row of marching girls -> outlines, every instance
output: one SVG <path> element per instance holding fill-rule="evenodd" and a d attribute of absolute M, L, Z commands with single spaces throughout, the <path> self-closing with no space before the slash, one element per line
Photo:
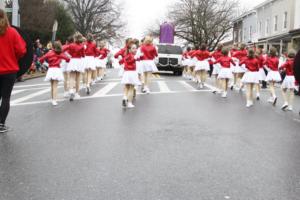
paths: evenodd
<path fill-rule="evenodd" d="M 121 66 L 120 75 L 122 78 L 121 82 L 124 86 L 124 94 L 122 102 L 122 106 L 129 108 L 134 108 L 133 101 L 137 91 L 137 87 L 141 85 L 142 92 L 149 94 L 150 92 L 150 82 L 152 77 L 152 73 L 158 71 L 154 59 L 158 56 L 157 49 L 153 44 L 153 40 L 151 36 L 147 36 L 140 42 L 135 39 L 127 39 L 125 47 L 115 54 L 115 58 L 119 59 L 119 63 Z"/>
<path fill-rule="evenodd" d="M 222 90 L 222 97 L 227 97 L 227 92 L 231 81 L 231 89 L 235 88 L 239 90 L 246 86 L 247 107 L 253 106 L 253 90 L 256 89 L 256 99 L 260 101 L 260 95 L 261 83 L 268 83 L 271 95 L 268 101 L 275 106 L 277 102 L 277 97 L 274 84 L 282 82 L 280 71 L 285 71 L 286 76 L 281 84 L 284 101 L 284 105 L 282 106 L 282 110 L 293 110 L 293 104 L 295 85 L 295 79 L 293 71 L 295 52 L 294 50 L 290 50 L 287 61 L 280 64 L 276 48 L 271 48 L 268 56 L 263 56 L 263 49 L 257 48 L 246 50 L 246 47 L 243 43 L 238 51 L 236 44 L 230 51 L 221 45 L 217 47 L 216 51 L 209 55 L 204 46 L 201 46 L 200 50 L 186 52 L 185 55 L 190 55 L 190 59 L 196 56 L 198 61 L 194 62 L 193 60 L 185 61 L 186 65 L 189 64 L 192 69 L 186 69 L 191 72 L 195 71 L 196 79 L 201 85 L 205 79 L 201 78 L 202 70 L 208 71 L 208 68 L 204 68 L 210 61 L 213 66 L 213 74 L 216 78 L 216 87 Z M 198 77 L 199 72 L 200 70 L 200 80 Z M 189 57 L 186 56 L 187 60 Z"/>
<path fill-rule="evenodd" d="M 63 45 L 58 41 L 53 44 L 53 49 L 41 58 L 40 59 L 41 62 L 47 61 L 49 64 L 49 69 L 46 76 L 45 81 L 51 81 L 51 91 L 52 103 L 55 107 L 57 104 L 57 94 L 58 82 L 64 81 L 64 97 L 68 98 L 72 101 L 80 98 L 79 92 L 81 87 L 81 78 L 83 78 L 83 83 L 87 94 L 89 95 L 91 91 L 91 86 L 97 81 L 102 79 L 104 75 L 104 70 L 106 66 L 107 55 L 109 51 L 105 49 L 103 43 L 98 49 L 93 37 L 93 35 L 89 34 L 87 35 L 86 40 L 80 33 L 76 33 L 74 36 L 69 38 L 65 45 Z"/>

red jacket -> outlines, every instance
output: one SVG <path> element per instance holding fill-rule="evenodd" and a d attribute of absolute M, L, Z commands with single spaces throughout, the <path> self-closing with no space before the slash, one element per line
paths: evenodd
<path fill-rule="evenodd" d="M 200 50 L 195 51 L 192 55 L 192 58 L 196 57 L 199 61 L 203 61 L 209 58 L 210 56 L 210 55 L 209 51 L 205 50 L 206 51 Z"/>
<path fill-rule="evenodd" d="M 71 56 L 73 58 L 83 58 L 85 55 L 84 45 L 83 45 L 79 43 L 73 43 L 65 47 L 65 49 L 63 49 L 63 50 L 68 52 Z"/>
<path fill-rule="evenodd" d="M 136 59 L 135 59 L 133 54 L 132 53 L 128 53 L 124 58 L 124 70 L 127 71 L 135 71 L 136 69 Z"/>
<path fill-rule="evenodd" d="M 150 45 L 142 45 L 141 47 L 141 51 L 143 54 L 142 59 L 145 60 L 154 60 L 158 55 L 157 49 L 153 45 L 149 44 Z"/>
<path fill-rule="evenodd" d="M 60 68 L 60 65 L 62 60 L 66 60 L 68 63 L 70 60 L 69 56 L 68 58 L 64 53 L 61 53 L 59 54 L 52 50 L 50 51 L 38 60 L 42 63 L 44 63 L 45 59 L 48 63 L 49 65 L 49 68 Z"/>
<path fill-rule="evenodd" d="M 235 64 L 231 57 L 227 56 L 224 56 L 220 57 L 216 62 L 215 60 L 214 64 L 220 63 L 223 68 L 230 68 L 232 63 L 234 66 Z"/>
<path fill-rule="evenodd" d="M 246 68 L 250 71 L 252 72 L 256 72 L 259 71 L 259 62 L 257 58 L 248 58 L 244 59 L 241 63 L 240 61 L 240 65 L 241 65 L 245 64 Z"/>
<path fill-rule="evenodd" d="M 87 56 L 91 56 L 95 57 L 97 54 L 97 48 L 95 43 L 93 42 L 86 42 L 85 45 L 86 45 L 85 54 Z"/>
<path fill-rule="evenodd" d="M 98 51 L 98 55 L 96 56 L 100 56 L 100 59 L 103 59 L 107 58 L 107 57 L 109 53 L 111 51 L 105 48 L 100 49 Z"/>
<path fill-rule="evenodd" d="M 288 59 L 280 68 L 280 70 L 285 70 L 287 76 L 294 76 L 294 59 Z"/>
<path fill-rule="evenodd" d="M 19 34 L 14 28 L 10 27 L 8 27 L 5 33 L 5 34 L 0 36 L 0 75 L 7 74 L 13 74 L 18 72 L 19 70 L 18 60 L 23 57 L 26 53 L 26 44 L 22 37 Z"/>
<path fill-rule="evenodd" d="M 221 57 L 223 56 L 222 51 L 221 50 L 217 50 L 215 51 L 210 55 L 216 60 L 217 60 Z"/>
<path fill-rule="evenodd" d="M 267 59 L 266 59 L 264 64 L 273 71 L 278 71 L 279 61 L 279 60 L 276 56 L 274 57 L 267 57 Z"/>
<path fill-rule="evenodd" d="M 265 60 L 263 55 L 261 55 L 257 57 L 259 65 L 259 67 L 260 69 L 264 67 Z"/>
<path fill-rule="evenodd" d="M 239 50 L 234 53 L 233 53 L 232 57 L 233 57 L 237 58 L 240 62 L 247 58 L 248 52 L 245 48 L 244 50 Z"/>
<path fill-rule="evenodd" d="M 126 55 L 127 47 L 124 47 L 124 48 L 117 52 L 117 53 L 113 56 L 117 59 L 120 55 L 122 58 L 119 62 L 120 65 L 124 63 L 124 58 Z"/>

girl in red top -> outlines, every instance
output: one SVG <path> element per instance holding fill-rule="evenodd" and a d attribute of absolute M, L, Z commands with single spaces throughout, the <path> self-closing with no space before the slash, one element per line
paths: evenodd
<path fill-rule="evenodd" d="M 275 106 L 277 102 L 277 97 L 275 91 L 275 83 L 281 81 L 281 76 L 278 70 L 279 70 L 279 60 L 277 56 L 277 49 L 274 47 L 273 46 L 270 50 L 270 56 L 266 59 L 264 64 L 266 65 L 268 72 L 268 76 L 267 74 L 266 80 L 269 84 L 271 96 L 268 101 L 269 102 L 273 104 Z"/>
<path fill-rule="evenodd" d="M 263 82 L 265 82 L 266 76 L 266 74 L 264 68 L 265 59 L 263 55 L 263 49 L 259 48 L 257 48 L 256 51 L 256 57 L 258 60 L 259 66 L 259 70 L 258 74 L 259 78 L 259 81 L 264 84 Z M 260 100 L 260 96 L 261 86 L 260 84 L 257 84 L 256 88 L 257 94 L 256 96 L 257 100 Z"/>
<path fill-rule="evenodd" d="M 85 55 L 84 45 L 82 44 L 83 40 L 83 36 L 79 33 L 74 34 L 74 43 L 70 44 L 65 50 L 66 51 L 71 55 L 71 59 L 67 70 L 70 74 L 70 101 L 73 101 L 75 97 L 76 99 L 80 98 L 79 92 L 80 88 L 80 81 L 81 73 L 84 73 L 84 61 L 83 63 Z"/>
<path fill-rule="evenodd" d="M 97 65 L 97 79 L 98 81 L 103 80 L 108 60 L 108 55 L 110 51 L 106 48 L 105 47 L 106 43 L 102 41 L 99 45 L 100 49 L 99 48 L 99 52 L 98 56 L 99 55 L 98 59 L 100 60 L 99 65 L 98 67 Z"/>
<path fill-rule="evenodd" d="M 196 50 L 194 46 L 191 51 L 187 54 L 187 56 L 189 60 L 188 66 L 190 67 L 188 67 L 189 73 L 188 71 L 189 77 L 187 77 L 191 80 L 196 81 L 195 72 L 194 68 L 195 69 L 196 60 L 197 60 L 196 58 L 192 58 L 192 56 Z"/>
<path fill-rule="evenodd" d="M 282 106 L 282 110 L 285 110 L 292 111 L 293 109 L 294 91 L 296 86 L 295 85 L 294 66 L 294 59 L 296 55 L 296 54 L 295 50 L 290 50 L 288 54 L 288 59 L 280 68 L 280 70 L 284 70 L 286 72 L 286 76 L 282 84 L 282 90 L 284 101 L 284 105 Z"/>
<path fill-rule="evenodd" d="M 114 56 L 114 58 L 119 60 L 120 69 L 119 74 L 120 77 L 122 77 L 124 70 L 124 61 L 123 59 L 126 55 L 127 49 L 130 44 L 132 44 L 132 38 L 127 38 L 125 43 L 125 47 L 119 50 Z"/>
<path fill-rule="evenodd" d="M 68 64 L 64 59 L 61 64 L 61 68 L 63 72 L 64 78 L 64 98 L 68 98 L 69 96 L 69 72 L 67 71 L 68 67 Z M 72 36 L 68 38 L 65 44 L 65 45 L 62 46 L 63 51 L 65 55 L 69 58 L 71 58 L 71 55 L 68 53 L 69 52 L 64 50 L 67 49 L 69 45 L 73 43 L 73 36 Z"/>
<path fill-rule="evenodd" d="M 238 86 L 236 86 L 237 84 L 237 74 L 235 72 L 236 65 L 231 64 L 231 69 L 233 73 L 233 82 L 232 82 L 230 87 L 231 89 L 232 90 Z M 233 56 L 238 50 L 238 45 L 235 43 L 234 43 L 230 51 L 230 55 L 228 56 L 232 57 L 233 61 L 238 64 L 238 59 Z"/>
<path fill-rule="evenodd" d="M 0 133 L 4 133 L 8 131 L 8 129 L 5 125 L 6 119 L 8 115 L 10 107 L 10 99 L 12 90 L 16 79 L 17 73 L 19 70 L 18 60 L 22 58 L 26 53 L 26 43 L 19 34 L 14 28 L 10 27 L 9 22 L 7 16 L 4 11 L 5 10 L 0 9 L 0 69 L 0 98 L 1 102 L 0 113 Z"/>
<path fill-rule="evenodd" d="M 87 41 L 85 44 L 85 57 L 84 59 L 85 63 L 86 87 L 86 91 L 87 95 L 89 95 L 91 91 L 92 79 L 92 74 L 96 69 L 96 63 L 95 56 L 96 56 L 98 51 L 97 48 L 95 41 L 94 43 L 94 38 L 92 34 L 88 34 L 87 37 Z"/>
<path fill-rule="evenodd" d="M 221 80 L 222 85 L 222 89 L 223 93 L 222 92 L 222 97 L 225 98 L 227 97 L 227 92 L 228 88 L 229 80 L 233 78 L 232 70 L 231 69 L 231 65 L 235 65 L 235 63 L 232 58 L 228 56 L 229 52 L 230 51 L 226 48 L 223 48 L 222 51 L 223 56 L 221 57 L 216 61 L 213 63 L 215 64 L 219 63 L 221 65 L 221 69 L 218 76 L 218 79 Z"/>
<path fill-rule="evenodd" d="M 57 106 L 57 92 L 58 82 L 60 81 L 64 81 L 64 78 L 62 70 L 60 69 L 60 65 L 63 59 L 64 60 L 69 63 L 70 59 L 70 58 L 65 55 L 62 51 L 62 46 L 60 42 L 55 42 L 53 45 L 53 50 L 50 51 L 38 60 L 43 64 L 46 60 L 47 61 L 49 65 L 48 71 L 46 76 L 45 81 L 50 81 L 51 83 L 51 92 L 52 104 L 53 106 Z"/>
<path fill-rule="evenodd" d="M 182 63 L 184 67 L 183 73 L 183 77 L 186 78 L 188 78 L 189 71 L 188 69 L 190 64 L 189 64 L 190 62 L 189 53 L 191 50 L 190 46 L 189 48 L 188 46 L 186 50 L 183 54 L 182 57 L 183 60 Z"/>
<path fill-rule="evenodd" d="M 254 49 L 250 49 L 248 53 L 248 57 L 239 63 L 239 65 L 245 65 L 245 66 L 247 70 L 242 79 L 242 83 L 246 85 L 247 89 L 246 95 L 247 101 L 247 105 L 245 106 L 249 108 L 249 107 L 253 106 L 253 90 L 255 86 L 259 84 L 259 73 L 258 75 L 259 69 L 259 62 L 255 55 L 255 53 Z"/>
<path fill-rule="evenodd" d="M 193 58 L 197 58 L 195 69 L 197 81 L 199 85 L 199 88 L 202 89 L 206 80 L 207 76 L 207 71 L 211 70 L 210 69 L 209 63 L 208 61 L 210 57 L 210 54 L 208 50 L 207 51 L 207 46 L 206 44 L 202 44 L 200 48 L 200 50 L 195 51 L 192 55 Z"/>
<path fill-rule="evenodd" d="M 218 78 L 219 73 L 221 69 L 221 65 L 218 63 L 214 64 L 213 65 L 213 70 L 212 75 L 215 76 L 216 83 L 214 84 L 216 84 L 216 88 L 220 89 L 221 88 L 219 79 Z M 222 51 L 223 48 L 223 44 L 219 44 L 217 47 L 217 48 L 211 55 L 213 63 L 214 62 L 223 56 Z M 214 90 L 213 93 L 215 93 L 218 91 Z"/>
<path fill-rule="evenodd" d="M 124 91 L 124 95 L 122 103 L 124 107 L 133 108 L 134 108 L 133 102 L 135 87 L 136 85 L 140 85 L 138 74 L 136 70 L 136 60 L 135 56 L 137 51 L 137 46 L 134 44 L 130 44 L 127 51 L 126 55 L 123 60 L 124 60 L 124 71 L 123 76 L 121 82 L 125 86 Z"/>
<path fill-rule="evenodd" d="M 144 42 L 144 43 L 141 47 L 141 56 L 143 65 L 144 79 L 144 85 L 143 92 L 149 94 L 150 92 L 149 86 L 151 77 L 153 72 L 158 72 L 158 70 L 155 64 L 154 60 L 158 55 L 158 53 L 156 48 L 153 44 L 153 40 L 152 37 L 148 36 L 146 36 Z"/>
<path fill-rule="evenodd" d="M 236 51 L 232 56 L 237 59 L 237 63 L 238 62 L 235 68 L 234 69 L 233 73 L 235 74 L 236 78 L 236 88 L 237 90 L 241 90 L 243 87 L 243 83 L 242 85 L 241 80 L 244 74 L 246 69 L 244 63 L 243 65 L 239 65 L 239 63 L 243 61 L 243 60 L 247 58 L 248 53 L 246 49 L 246 45 L 245 44 L 241 44 L 240 46 L 240 50 Z"/>

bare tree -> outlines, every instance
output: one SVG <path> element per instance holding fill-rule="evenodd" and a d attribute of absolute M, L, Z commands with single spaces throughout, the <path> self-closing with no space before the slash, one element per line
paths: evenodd
<path fill-rule="evenodd" d="M 169 12 L 169 18 L 175 25 L 176 29 L 175 35 L 180 38 L 185 40 L 189 43 L 196 45 L 203 43 L 207 43 L 210 47 L 215 48 L 219 42 L 226 38 L 230 29 L 233 27 L 231 22 L 234 16 L 235 9 L 238 4 L 237 0 L 179 0 L 179 2 L 174 5 Z"/>
<path fill-rule="evenodd" d="M 118 37 L 118 31 L 125 25 L 120 19 L 121 12 L 119 6 L 115 4 L 114 0 L 63 0 L 66 2 L 69 9 L 73 17 L 74 22 L 77 30 L 83 34 L 91 33 L 95 34 L 98 39 L 104 39 L 109 40 Z"/>

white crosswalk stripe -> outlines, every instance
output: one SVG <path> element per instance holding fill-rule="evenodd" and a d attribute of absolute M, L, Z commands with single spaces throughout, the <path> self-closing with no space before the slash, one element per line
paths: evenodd
<path fill-rule="evenodd" d="M 165 81 L 157 81 L 160 91 L 164 93 L 170 93 L 171 91 L 167 85 Z"/>
<path fill-rule="evenodd" d="M 12 95 L 11 105 L 14 106 L 37 105 L 41 104 L 45 104 L 50 102 L 50 85 L 45 83 L 45 84 L 24 85 L 20 85 L 14 88 Z M 158 87 L 153 87 L 150 93 L 154 95 L 167 94 L 174 94 L 190 92 L 208 92 L 215 88 L 207 83 L 206 85 L 206 89 L 200 90 L 196 90 L 196 84 L 183 80 L 175 80 L 167 81 L 164 79 L 153 81 L 154 86 L 156 83 Z M 111 81 L 114 79 L 110 79 L 110 81 L 103 81 L 98 83 L 93 86 L 92 91 L 94 91 L 91 96 L 85 94 L 84 90 L 80 91 L 81 96 L 80 100 L 102 98 L 108 98 L 119 97 L 123 96 L 123 87 L 119 81 Z M 62 96 L 63 91 L 62 89 L 63 87 L 60 83 L 59 87 L 59 96 Z M 57 101 L 61 102 L 68 101 L 68 99 L 60 99 Z M 145 95 L 138 92 L 137 95 Z M 172 90 L 170 87 L 172 84 Z"/>
<path fill-rule="evenodd" d="M 101 89 L 92 96 L 97 97 L 105 96 L 107 94 L 115 87 L 120 83 L 117 82 L 113 82 L 115 83 L 108 83 L 108 85 L 107 85 L 103 88 Z"/>

